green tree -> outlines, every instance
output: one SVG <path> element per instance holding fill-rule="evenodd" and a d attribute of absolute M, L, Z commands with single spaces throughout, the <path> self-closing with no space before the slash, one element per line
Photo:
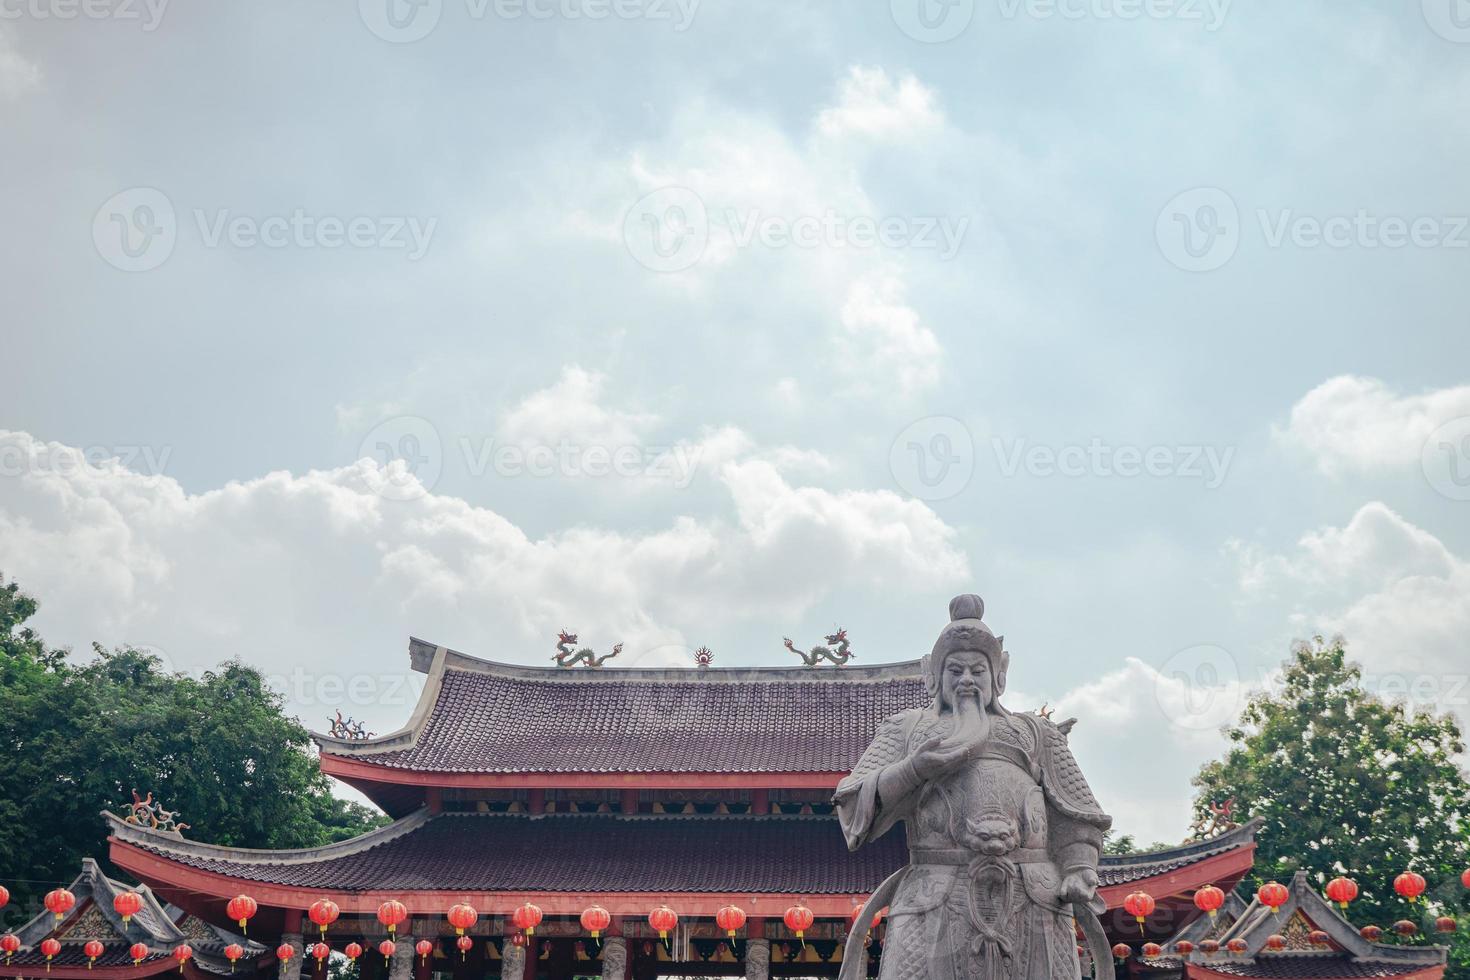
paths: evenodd
<path fill-rule="evenodd" d="M 1316 639 L 1295 645 L 1279 686 L 1254 696 L 1225 735 L 1232 746 L 1223 759 L 1206 764 L 1195 778 L 1197 812 L 1203 816 L 1208 804 L 1233 797 L 1244 818 L 1263 817 L 1253 877 L 1244 884 L 1252 891 L 1265 880 L 1286 881 L 1296 870 L 1306 870 L 1318 888 L 1340 873 L 1355 879 L 1361 894 L 1346 913 L 1355 924 L 1387 926 L 1400 918 L 1415 921 L 1422 930 L 1414 942 L 1444 941 L 1431 933 L 1434 914 L 1463 916 L 1468 904 L 1458 878 L 1470 859 L 1470 783 L 1455 760 L 1466 748 L 1454 718 L 1386 702 L 1363 687 L 1360 667 L 1347 659 L 1344 641 Z M 1430 904 L 1411 905 L 1396 895 L 1391 882 L 1402 870 L 1415 870 L 1428 880 Z M 1470 945 L 1460 932 L 1452 943 L 1450 977 L 1470 978 Z"/>
<path fill-rule="evenodd" d="M 267 687 L 258 671 L 232 660 L 198 678 L 166 672 L 156 657 L 134 649 L 109 650 L 94 645 L 92 658 L 76 663 L 63 649 L 49 649 L 26 623 L 38 607 L 14 582 L 0 584 L 0 852 L 0 878 L 16 896 L 5 912 L 10 926 L 34 913 L 45 890 L 70 881 L 84 855 L 106 860 L 105 826 L 99 811 L 124 812 L 134 789 L 151 793 L 192 826 L 188 836 L 244 847 L 307 847 L 355 836 L 387 820 L 366 807 L 332 796 L 330 780 L 319 771 L 306 728 L 283 712 L 284 699 Z"/>

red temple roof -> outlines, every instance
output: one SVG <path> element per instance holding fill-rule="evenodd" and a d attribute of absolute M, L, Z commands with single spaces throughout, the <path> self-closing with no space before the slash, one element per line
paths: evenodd
<path fill-rule="evenodd" d="M 350 841 L 304 851 L 255 851 L 200 843 L 130 825 L 111 815 L 113 861 L 158 885 L 224 899 L 252 882 L 261 902 L 299 908 L 321 894 L 332 894 L 349 911 L 358 895 L 364 912 L 376 907 L 372 893 L 398 895 L 414 909 L 413 893 L 428 895 L 424 903 L 437 910 L 437 895 L 482 894 L 503 905 L 507 895 L 535 895 L 549 913 L 562 904 L 575 913 L 587 895 L 606 896 L 614 913 L 619 895 L 699 895 L 707 910 L 685 903 L 689 914 L 711 914 L 726 895 L 808 896 L 818 914 L 846 914 L 854 898 L 866 895 L 909 858 L 901 826 L 856 852 L 848 851 L 835 817 L 807 815 L 685 815 L 432 813 L 423 810 Z M 1104 900 L 1117 907 L 1128 890 L 1147 884 L 1161 895 L 1211 882 L 1233 884 L 1252 866 L 1254 823 L 1212 840 L 1146 854 L 1104 858 L 1101 869 Z M 790 902 L 772 901 L 777 915 Z"/>
<path fill-rule="evenodd" d="M 316 735 L 325 771 L 358 782 L 418 782 L 405 773 L 481 774 L 774 773 L 842 774 L 852 769 L 884 718 L 927 701 L 918 661 L 886 665 L 815 669 L 798 666 L 754 669 L 542 668 L 493 663 L 410 639 L 412 665 L 430 676 L 410 722 L 396 733 L 363 741 Z"/>

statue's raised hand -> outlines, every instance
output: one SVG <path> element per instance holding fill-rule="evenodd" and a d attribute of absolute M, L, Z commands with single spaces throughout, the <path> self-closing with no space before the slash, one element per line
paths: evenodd
<path fill-rule="evenodd" d="M 973 747 L 970 743 L 949 741 L 937 737 L 929 740 L 919 747 L 911 759 L 915 774 L 922 780 L 926 782 L 942 777 L 957 767 L 969 757 Z"/>

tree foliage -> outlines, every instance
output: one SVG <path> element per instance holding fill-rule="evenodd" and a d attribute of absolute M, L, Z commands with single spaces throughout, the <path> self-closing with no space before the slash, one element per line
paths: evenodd
<path fill-rule="evenodd" d="M 1340 873 L 1356 880 L 1361 892 L 1346 914 L 1356 925 L 1375 924 L 1385 928 L 1406 917 L 1420 925 L 1419 942 L 1433 941 L 1432 920 L 1441 913 L 1463 918 L 1452 950 L 1449 977 L 1470 977 L 1470 947 L 1463 933 L 1466 898 L 1458 877 L 1470 860 L 1470 783 L 1456 761 L 1465 748 L 1454 718 L 1384 701 L 1363 687 L 1360 667 L 1347 659 L 1343 640 L 1296 644 L 1279 685 L 1252 698 L 1226 736 L 1232 746 L 1223 759 L 1206 764 L 1195 778 L 1197 811 L 1203 816 L 1209 804 L 1233 797 L 1243 818 L 1263 817 L 1253 876 L 1245 884 L 1252 890 L 1266 880 L 1288 881 L 1296 870 L 1305 870 L 1318 888 Z M 1415 870 L 1428 880 L 1430 904 L 1411 905 L 1393 892 L 1392 881 L 1403 870 Z"/>
<path fill-rule="evenodd" d="M 306 728 L 283 712 L 284 698 L 267 687 L 259 672 L 232 659 L 197 678 L 166 671 L 155 656 L 130 648 L 110 650 L 94 645 L 92 657 L 78 663 L 65 649 L 49 649 L 27 624 L 38 605 L 13 582 L 0 584 L 0 840 L 0 878 L 16 896 L 5 912 L 10 926 L 36 912 L 43 892 L 71 880 L 85 856 L 107 859 L 103 810 L 124 814 L 135 790 L 153 795 L 192 827 L 186 835 L 220 844 L 260 848 L 307 847 L 355 836 L 385 821 L 370 809 L 332 796 L 330 781 L 319 770 Z"/>

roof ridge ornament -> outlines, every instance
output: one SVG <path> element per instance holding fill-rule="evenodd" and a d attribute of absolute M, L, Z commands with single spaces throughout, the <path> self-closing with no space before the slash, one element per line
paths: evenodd
<path fill-rule="evenodd" d="M 783 637 L 783 643 L 787 650 L 797 655 L 808 668 L 815 668 L 824 661 L 828 661 L 839 668 L 855 657 L 850 651 L 850 646 L 845 628 L 838 627 L 835 632 L 824 637 L 825 643 L 832 646 L 815 645 L 806 654 L 795 647 L 791 639 Z"/>
<path fill-rule="evenodd" d="M 127 823 L 146 827 L 160 832 L 182 837 L 182 831 L 190 828 L 190 824 L 177 822 L 177 811 L 171 811 L 163 808 L 161 801 L 155 801 L 151 789 L 145 797 L 140 797 L 135 788 L 132 791 L 133 803 L 128 806 L 128 815 L 123 819 Z"/>
<path fill-rule="evenodd" d="M 375 733 L 367 731 L 364 724 L 349 716 L 344 718 L 339 708 L 335 710 L 335 719 L 329 719 L 329 728 L 328 733 L 331 737 L 348 741 L 364 741 L 375 737 Z"/>
<path fill-rule="evenodd" d="M 556 648 L 559 652 L 550 658 L 561 668 L 572 668 L 580 663 L 589 668 L 594 669 L 602 667 L 604 663 L 616 657 L 621 653 L 623 646 L 621 642 L 614 644 L 610 653 L 598 657 L 590 647 L 574 650 L 573 646 L 578 643 L 578 635 L 562 629 L 559 633 Z"/>
<path fill-rule="evenodd" d="M 1205 811 L 1190 827 L 1190 835 L 1185 842 L 1206 841 L 1238 828 L 1240 824 L 1235 820 L 1235 797 L 1231 796 L 1222 802 L 1205 801 Z"/>

